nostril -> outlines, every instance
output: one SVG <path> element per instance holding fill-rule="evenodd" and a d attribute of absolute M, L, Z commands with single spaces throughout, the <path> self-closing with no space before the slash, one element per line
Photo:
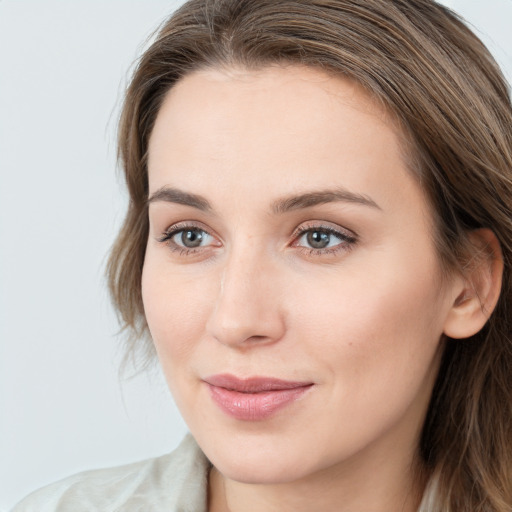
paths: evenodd
<path fill-rule="evenodd" d="M 261 335 L 257 335 L 253 336 L 249 339 L 253 339 L 258 341 L 266 339 L 268 337 Z"/>

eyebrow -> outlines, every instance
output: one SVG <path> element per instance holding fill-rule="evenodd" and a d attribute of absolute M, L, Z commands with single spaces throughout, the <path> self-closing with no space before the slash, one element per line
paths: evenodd
<path fill-rule="evenodd" d="M 276 214 L 282 214 L 290 211 L 307 208 L 323 204 L 338 202 L 345 202 L 357 204 L 381 210 L 377 203 L 368 196 L 351 192 L 343 188 L 331 190 L 325 190 L 315 191 L 287 197 L 279 199 L 272 204 L 272 211 Z M 189 206 L 207 212 L 214 210 L 208 200 L 202 196 L 190 193 L 174 188 L 164 186 L 149 196 L 147 203 L 149 204 L 155 202 L 161 201 L 179 204 Z"/>
<path fill-rule="evenodd" d="M 377 203 L 368 196 L 351 192 L 343 188 L 339 188 L 332 190 L 323 190 L 306 193 L 277 200 L 272 207 L 274 213 L 279 214 L 294 210 L 301 209 L 334 202 L 345 202 L 357 204 L 381 210 Z"/>
<path fill-rule="evenodd" d="M 210 203 L 204 197 L 174 188 L 164 186 L 153 193 L 148 199 L 147 203 L 149 204 L 155 202 L 161 201 L 185 205 L 207 212 L 212 210 Z"/>

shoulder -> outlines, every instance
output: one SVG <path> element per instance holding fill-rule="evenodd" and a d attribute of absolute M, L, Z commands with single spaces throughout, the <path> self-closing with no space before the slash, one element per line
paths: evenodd
<path fill-rule="evenodd" d="M 118 467 L 89 471 L 77 474 L 43 488 L 33 493 L 15 506 L 12 512 L 94 512 L 160 512 L 161 510 L 187 512 L 205 512 L 207 495 L 207 476 L 210 464 L 191 436 L 187 435 L 177 449 L 171 453 L 160 457 Z"/>

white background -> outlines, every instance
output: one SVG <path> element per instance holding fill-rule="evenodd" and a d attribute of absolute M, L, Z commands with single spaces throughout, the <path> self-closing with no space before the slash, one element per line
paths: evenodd
<path fill-rule="evenodd" d="M 122 349 L 113 312 L 110 307 L 103 277 L 105 258 L 123 215 L 125 199 L 115 172 L 115 127 L 120 103 L 129 68 L 153 30 L 181 1 L 147 0 L 31 0 L 0 0 L 0 511 L 6 510 L 32 489 L 81 470 L 120 464 L 165 453 L 175 447 L 186 430 L 158 372 L 121 382 L 117 373 Z M 466 17 L 477 29 L 505 69 L 510 82 L 512 74 L 512 0 L 455 0 L 445 2 Z"/>

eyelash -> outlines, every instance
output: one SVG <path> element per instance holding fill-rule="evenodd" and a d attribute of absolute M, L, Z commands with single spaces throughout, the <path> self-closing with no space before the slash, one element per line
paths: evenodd
<path fill-rule="evenodd" d="M 212 236 L 209 232 L 198 225 L 187 223 L 180 223 L 172 226 L 165 231 L 162 236 L 158 238 L 158 242 L 166 244 L 172 252 L 179 252 L 179 256 L 186 256 L 194 254 L 201 250 L 201 247 L 195 248 L 188 248 L 177 244 L 171 239 L 176 235 L 188 231 L 196 231 L 205 233 Z"/>
<path fill-rule="evenodd" d="M 347 251 L 352 249 L 358 241 L 357 236 L 347 231 L 337 230 L 331 227 L 317 224 L 312 224 L 299 227 L 293 234 L 293 239 L 292 246 L 295 247 L 310 256 L 334 255 L 340 251 Z M 198 225 L 187 223 L 180 223 L 172 226 L 164 232 L 162 236 L 157 239 L 158 242 L 166 244 L 172 252 L 179 252 L 179 256 L 187 256 L 192 255 L 202 250 L 202 247 L 192 248 L 188 248 L 177 244 L 171 239 L 176 235 L 188 231 L 194 231 L 201 232 L 213 237 L 207 230 Z M 298 241 L 305 235 L 311 232 L 316 232 L 334 236 L 341 241 L 332 248 L 319 248 L 307 247 L 298 245 Z"/>
<path fill-rule="evenodd" d="M 352 249 L 357 242 L 357 237 L 350 232 L 346 231 L 338 230 L 328 226 L 324 226 L 317 224 L 301 226 L 293 235 L 294 241 L 293 246 L 304 251 L 311 256 L 334 255 L 341 251 L 346 251 Z M 300 246 L 296 244 L 305 234 L 314 232 L 321 233 L 334 236 L 341 241 L 332 248 L 321 248 L 319 249 L 311 247 Z"/>

